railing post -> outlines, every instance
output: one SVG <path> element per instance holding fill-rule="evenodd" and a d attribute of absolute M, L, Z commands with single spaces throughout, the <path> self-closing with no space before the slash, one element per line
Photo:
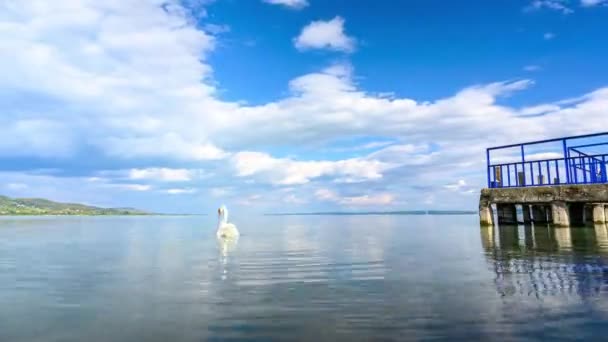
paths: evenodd
<path fill-rule="evenodd" d="M 491 174 L 490 169 L 490 150 L 488 149 L 486 149 L 486 153 L 487 169 L 487 178 L 488 188 L 491 188 L 491 184 L 490 175 Z"/>
<path fill-rule="evenodd" d="M 535 185 L 534 180 L 533 164 L 534 163 L 530 162 L 530 172 L 531 176 L 530 174 L 531 185 L 533 186 Z"/>
<path fill-rule="evenodd" d="M 523 183 L 521 186 L 525 187 L 526 185 L 525 167 L 525 157 L 524 146 L 522 143 L 521 148 L 522 168 L 523 176 Z"/>
<path fill-rule="evenodd" d="M 566 179 L 566 183 L 569 184 L 570 184 L 570 169 L 568 152 L 567 148 L 567 144 L 566 139 L 563 139 L 562 141 L 563 147 L 564 159 L 565 163 Z"/>
<path fill-rule="evenodd" d="M 602 173 L 602 180 L 605 184 L 607 180 L 608 182 L 608 176 L 606 173 L 606 156 L 602 156 L 602 165 L 600 166 L 600 170 Z"/>
<path fill-rule="evenodd" d="M 587 182 L 587 172 L 586 167 L 585 157 L 582 157 L 582 163 L 583 179 L 583 183 L 586 184 Z"/>

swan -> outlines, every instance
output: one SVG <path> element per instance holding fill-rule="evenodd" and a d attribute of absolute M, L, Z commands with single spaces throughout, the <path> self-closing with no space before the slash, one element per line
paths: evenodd
<path fill-rule="evenodd" d="M 218 210 L 218 226 L 216 234 L 218 238 L 225 239 L 235 239 L 239 237 L 239 233 L 235 225 L 231 223 L 228 223 L 228 210 L 223 204 Z"/>

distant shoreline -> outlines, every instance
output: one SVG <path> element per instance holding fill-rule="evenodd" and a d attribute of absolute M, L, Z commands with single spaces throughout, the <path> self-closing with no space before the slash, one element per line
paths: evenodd
<path fill-rule="evenodd" d="M 264 216 L 355 216 L 378 215 L 420 215 L 418 216 L 428 215 L 474 215 L 478 213 L 475 211 L 469 211 L 447 210 L 416 210 L 414 211 L 397 211 L 375 212 L 322 212 L 300 213 L 265 213 Z"/>
<path fill-rule="evenodd" d="M 184 216 L 209 216 L 206 214 L 167 214 L 159 213 L 137 214 L 78 214 L 74 213 L 62 214 L 38 214 L 36 213 L 32 214 L 28 213 L 18 214 L 4 213 L 0 213 L 0 217 L 152 217 L 165 216 L 169 217 Z"/>
<path fill-rule="evenodd" d="M 157 213 L 154 213 L 132 208 L 106 208 L 76 203 L 66 203 L 53 201 L 41 198 L 12 198 L 0 195 L 0 216 L 119 216 L 144 216 L 153 215 Z"/>

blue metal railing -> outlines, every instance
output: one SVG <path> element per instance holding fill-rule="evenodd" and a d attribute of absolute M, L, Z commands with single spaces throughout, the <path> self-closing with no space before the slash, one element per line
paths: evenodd
<path fill-rule="evenodd" d="M 597 153 L 583 152 L 582 149 L 593 147 L 604 147 L 608 146 L 608 132 L 594 134 L 546 140 L 488 148 L 486 152 L 487 164 L 487 173 L 488 187 L 493 188 L 504 187 L 508 188 L 552 185 L 608 183 L 608 150 Z M 561 152 L 564 157 L 558 158 L 535 160 L 526 160 L 526 146 L 541 144 L 561 141 Z M 491 163 L 491 151 L 508 149 L 518 147 L 521 155 L 521 161 L 504 163 Z M 590 143 L 581 145 L 571 146 L 573 140 L 588 138 L 596 138 L 605 136 L 607 141 Z"/>

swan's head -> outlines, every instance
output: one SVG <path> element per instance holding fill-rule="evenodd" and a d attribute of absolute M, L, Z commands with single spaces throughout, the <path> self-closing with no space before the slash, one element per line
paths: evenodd
<path fill-rule="evenodd" d="M 225 205 L 223 205 L 219 208 L 218 209 L 218 218 L 220 222 L 226 223 L 228 218 L 228 211 Z"/>

